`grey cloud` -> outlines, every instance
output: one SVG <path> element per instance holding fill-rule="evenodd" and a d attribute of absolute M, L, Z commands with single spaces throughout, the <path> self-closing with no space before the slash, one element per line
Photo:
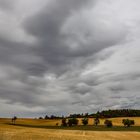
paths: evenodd
<path fill-rule="evenodd" d="M 93 27 L 88 28 L 88 24 L 91 26 L 92 23 L 87 23 L 91 21 L 80 21 L 80 18 L 84 20 L 86 20 L 84 16 L 89 16 L 87 15 L 83 15 L 82 17 L 82 10 L 88 8 L 86 7 L 94 1 L 75 1 L 69 1 L 71 2 L 62 0 L 58 2 L 54 1 L 52 2 L 39 12 L 39 13 L 28 18 L 24 24 L 25 30 L 30 34 L 36 37 L 38 41 L 38 46 L 35 51 L 37 56 L 38 54 L 44 60 L 44 64 L 40 69 L 45 72 L 46 70 L 50 71 L 54 71 L 56 74 L 60 74 L 65 72 L 68 71 L 69 67 L 68 65 L 72 64 L 72 62 L 77 60 L 82 59 L 81 62 L 101 50 L 112 45 L 119 43 L 121 39 L 125 38 L 126 31 L 122 27 L 117 30 L 122 30 L 123 31 L 115 35 L 114 33 L 113 36 L 111 31 L 109 37 L 107 37 L 102 35 L 101 34 L 102 38 L 100 41 L 97 37 L 101 35 L 98 32 L 98 31 L 104 34 L 105 30 L 100 30 L 100 24 L 98 28 L 98 22 L 94 23 Z M 87 32 L 91 32 L 87 37 L 85 36 L 85 38 L 86 42 L 81 41 L 81 36 L 85 35 L 85 30 Z M 77 22 L 72 23 L 68 20 L 74 17 L 72 16 L 76 14 L 79 13 L 73 20 Z M 78 45 L 78 46 L 73 49 L 74 48 L 70 45 L 74 43 Z M 90 40 L 88 40 L 88 36 L 90 36 Z M 32 68 L 35 69 L 35 67 Z"/>
<path fill-rule="evenodd" d="M 121 74 L 115 75 L 110 77 L 111 79 L 109 80 L 115 81 L 119 81 L 132 80 L 136 80 L 140 78 L 140 73 L 136 71 L 136 72 L 131 73 Z"/>
<path fill-rule="evenodd" d="M 124 90 L 127 90 L 121 85 L 113 85 L 115 86 L 111 86 L 109 89 L 113 92 L 120 92 Z"/>
<path fill-rule="evenodd" d="M 3 9 L 9 10 L 7 9 L 13 9 L 15 4 L 16 0 L 11 0 L 13 1 L 9 0 L 0 0 L 0 7 Z"/>
<path fill-rule="evenodd" d="M 78 83 L 75 88 L 75 91 L 74 88 L 72 89 L 74 94 L 77 93 L 82 94 L 86 94 L 90 92 L 91 92 L 91 90 L 92 88 L 84 83 Z"/>
<path fill-rule="evenodd" d="M 71 56 L 68 48 L 64 46 L 63 41 L 65 38 L 61 35 L 60 31 L 61 25 L 62 27 L 65 21 L 69 16 L 71 12 L 75 9 L 76 11 L 84 5 L 90 1 L 85 2 L 83 1 L 77 1 L 76 3 L 73 1 L 62 1 L 64 0 L 57 2 L 50 2 L 52 3 L 37 14 L 32 17 L 31 17 L 25 22 L 26 31 L 33 35 L 37 37 L 39 42 L 38 46 L 40 46 L 35 50 L 34 50 L 37 54 L 38 55 L 43 58 L 44 62 L 44 65 L 39 65 L 33 64 L 33 66 L 32 70 L 35 69 L 35 70 L 43 72 L 44 71 L 45 72 L 46 70 L 55 71 L 55 70 L 57 66 L 57 72 L 55 73 L 61 73 L 58 71 L 62 71 L 62 73 L 65 71 L 67 71 L 67 66 L 70 62 L 74 60 L 73 56 Z M 40 67 L 39 70 L 37 70 L 38 68 L 39 67 Z M 34 73 L 37 74 L 37 72 Z"/>
<path fill-rule="evenodd" d="M 83 0 L 77 0 L 76 2 L 73 0 L 70 1 L 66 0 L 60 0 L 59 2 L 55 0 L 51 1 L 49 5 L 48 5 L 44 8 L 37 14 L 32 17 L 29 18 L 27 22 L 26 20 L 25 26 L 27 31 L 35 36 L 41 37 L 46 39 L 49 38 L 50 40 L 52 36 L 54 40 L 59 33 L 59 31 L 64 21 L 70 16 L 71 12 L 76 11 L 78 11 L 78 9 L 84 6 L 85 7 L 87 3 L 92 2 L 91 0 L 87 0 L 86 2 Z"/>
<path fill-rule="evenodd" d="M 23 110 L 23 115 L 33 116 L 33 114 L 37 113 L 61 113 L 65 114 L 71 112 L 91 112 L 106 108 L 110 108 L 139 107 L 139 84 L 140 80 L 139 65 L 139 41 L 135 42 L 139 36 L 138 32 L 139 28 L 133 19 L 135 16 L 134 10 L 128 15 L 124 15 L 128 12 L 121 13 L 118 9 L 127 11 L 128 10 L 116 6 L 123 5 L 124 1 L 123 2 L 119 0 L 114 2 L 90 0 L 51 0 L 42 8 L 34 7 L 36 12 L 34 12 L 28 16 L 23 12 L 15 14 L 20 8 L 19 6 L 15 11 L 14 15 L 7 14 L 7 10 L 15 9 L 18 5 L 16 1 L 12 2 L 8 0 L 0 0 L 1 11 L 5 13 L 1 19 L 5 19 L 4 24 L 0 24 L 0 31 L 3 31 L 0 37 L 0 106 L 6 106 L 5 108 L 11 106 L 10 110 L 17 113 Z M 129 5 L 134 2 L 128 0 Z M 34 1 L 32 0 L 30 5 L 34 4 Z M 6 116 L 9 110 L 6 108 Z M 9 24 L 11 28 L 7 28 Z M 8 20 L 8 15 L 11 20 Z M 131 39 L 133 35 L 134 40 Z"/>

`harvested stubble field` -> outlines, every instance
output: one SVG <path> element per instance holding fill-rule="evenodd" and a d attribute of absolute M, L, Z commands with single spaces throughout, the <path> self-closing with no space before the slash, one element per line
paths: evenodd
<path fill-rule="evenodd" d="M 123 128 L 121 122 L 122 118 L 115 118 L 111 119 L 113 123 L 117 129 L 111 128 L 108 132 L 108 129 L 102 126 L 99 126 L 97 130 L 94 126 L 83 126 L 71 127 L 71 129 L 80 129 L 78 130 L 68 130 L 69 127 L 65 128 L 63 128 L 59 126 L 55 126 L 58 122 L 60 126 L 61 120 L 46 120 L 28 119 L 18 119 L 16 123 L 18 125 L 10 125 L 11 120 L 9 119 L 0 119 L 0 140 L 129 140 L 127 139 L 134 140 L 140 140 L 140 118 L 128 118 L 130 119 L 134 119 L 136 124 L 136 127 L 131 127 L 130 129 L 125 128 L 121 131 L 122 130 L 119 130 L 117 126 L 121 126 L 121 128 Z M 92 125 L 93 123 L 93 119 L 89 119 L 89 124 Z M 101 121 L 101 125 L 102 125 L 104 121 L 103 119 L 99 121 Z M 81 125 L 81 122 L 79 118 L 79 122 Z M 132 129 L 134 131 L 129 131 Z M 85 130 L 83 129 L 86 128 Z M 88 131 L 91 130 L 93 131 Z"/>

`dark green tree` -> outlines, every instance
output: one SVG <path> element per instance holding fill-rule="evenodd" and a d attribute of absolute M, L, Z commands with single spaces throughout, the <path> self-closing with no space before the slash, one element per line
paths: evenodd
<path fill-rule="evenodd" d="M 123 118 L 122 123 L 125 125 L 123 126 L 129 127 L 135 124 L 134 120 L 124 119 Z"/>
<path fill-rule="evenodd" d="M 62 126 L 67 126 L 66 118 L 63 118 L 62 121 Z"/>
<path fill-rule="evenodd" d="M 105 120 L 104 124 L 105 124 L 106 127 L 112 127 L 113 125 L 111 120 Z"/>
<path fill-rule="evenodd" d="M 96 125 L 100 124 L 100 121 L 98 117 L 97 116 L 94 120 L 94 125 L 98 126 Z"/>
<path fill-rule="evenodd" d="M 68 124 L 69 126 L 78 125 L 78 119 L 74 118 L 69 118 L 68 120 Z"/>
<path fill-rule="evenodd" d="M 12 122 L 14 125 L 17 119 L 17 116 L 15 116 L 12 118 Z"/>
<path fill-rule="evenodd" d="M 82 121 L 83 125 L 87 125 L 88 123 L 88 118 L 83 118 Z"/>
<path fill-rule="evenodd" d="M 49 119 L 49 116 L 47 115 L 43 118 L 45 119 Z"/>

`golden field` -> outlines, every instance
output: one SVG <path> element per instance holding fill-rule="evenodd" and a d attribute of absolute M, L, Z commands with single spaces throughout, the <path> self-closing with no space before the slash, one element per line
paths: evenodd
<path fill-rule="evenodd" d="M 0 119 L 0 140 L 130 140 L 140 140 L 140 132 L 113 131 L 94 131 L 74 130 L 66 130 L 56 129 L 38 128 L 30 127 L 13 125 L 9 125 L 9 123 L 12 121 L 9 119 Z M 61 124 L 61 120 L 48 120 L 28 119 L 18 119 L 16 123 L 17 124 L 22 124 L 34 126 L 55 126 L 56 124 L 57 123 Z M 114 121 L 113 122 L 113 125 L 122 125 L 121 122 L 123 118 L 114 118 L 110 120 Z M 138 117 L 134 118 L 128 118 L 135 120 L 136 125 L 139 126 L 140 124 L 140 118 Z M 89 124 L 93 125 L 93 119 L 89 119 Z M 101 124 L 102 125 L 104 121 L 104 119 L 100 120 Z M 81 124 L 81 119 L 79 119 L 79 124 Z"/>

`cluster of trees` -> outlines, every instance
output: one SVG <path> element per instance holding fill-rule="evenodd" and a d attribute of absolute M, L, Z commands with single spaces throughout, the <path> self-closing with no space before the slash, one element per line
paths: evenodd
<path fill-rule="evenodd" d="M 71 114 L 68 116 L 66 117 L 71 118 L 89 118 L 89 114 L 87 113 L 84 113 L 80 114 Z"/>
<path fill-rule="evenodd" d="M 130 126 L 135 124 L 134 120 L 124 119 L 123 118 L 122 123 L 125 125 L 123 126 L 129 127 L 130 127 Z"/>
<path fill-rule="evenodd" d="M 85 118 L 83 117 L 92 118 L 97 118 L 95 117 L 103 118 L 107 118 L 122 117 L 140 117 L 140 110 L 128 109 L 120 109 L 116 110 L 104 110 L 99 112 L 99 110 L 97 113 L 87 114 L 89 113 L 82 114 L 84 113 L 80 114 L 71 114 L 68 116 L 66 117 L 71 118 L 75 118 L 73 117 L 78 118 Z"/>
<path fill-rule="evenodd" d="M 62 126 L 73 126 L 78 125 L 78 122 L 79 120 L 75 118 L 70 118 L 69 117 L 68 122 L 66 118 L 63 118 L 62 121 Z"/>
<path fill-rule="evenodd" d="M 116 110 L 107 110 L 99 111 L 96 113 L 88 114 L 90 113 L 75 114 L 71 114 L 66 117 L 67 118 L 98 118 L 96 117 L 101 118 L 108 118 L 123 117 L 140 117 L 140 110 L 128 109 L 120 109 Z M 61 116 L 51 115 L 52 116 L 45 115 L 45 117 L 39 117 L 39 119 L 63 119 L 64 117 L 65 116 Z"/>
<path fill-rule="evenodd" d="M 99 112 L 98 111 L 95 115 L 97 115 L 101 118 L 107 118 L 122 117 L 140 117 L 140 110 L 125 109 L 121 109 L 123 110 L 108 110 Z M 94 116 L 94 114 L 92 115 Z"/>
<path fill-rule="evenodd" d="M 67 118 L 69 119 L 63 118 L 62 121 L 62 126 L 71 126 L 69 127 L 78 125 L 78 121 L 80 121 L 76 118 Z M 122 122 L 125 127 L 129 127 L 135 124 L 134 120 L 124 119 L 123 118 Z M 112 127 L 113 125 L 112 121 L 107 119 L 107 120 L 104 121 L 104 125 L 107 127 Z M 82 119 L 82 123 L 85 127 L 85 125 L 88 125 L 88 118 L 84 118 Z M 94 118 L 94 124 L 92 125 L 98 126 L 96 125 L 100 124 L 100 122 L 99 118 Z"/>
<path fill-rule="evenodd" d="M 49 116 L 47 114 L 44 118 L 45 119 L 61 119 L 65 117 L 63 116 L 59 116 L 53 115 Z M 41 119 L 43 119 L 43 118 L 42 116 Z"/>
<path fill-rule="evenodd" d="M 69 127 L 74 126 L 78 125 L 79 120 L 75 117 L 71 118 L 66 118 L 62 117 L 62 126 L 71 126 Z M 125 127 L 129 127 L 133 125 L 135 125 L 135 121 L 134 120 L 124 119 L 123 118 L 122 122 Z M 107 119 L 107 120 L 104 121 L 104 125 L 107 127 L 112 127 L 113 125 L 112 121 Z M 82 124 L 84 125 L 88 125 L 89 118 L 85 117 L 83 118 L 82 119 Z M 100 124 L 99 116 L 98 118 L 97 115 L 95 119 L 94 117 L 94 124 L 96 127 L 99 123 Z M 17 119 L 17 118 L 15 115 L 11 120 L 14 125 L 15 123 Z M 55 124 L 58 125 L 58 124 L 59 123 Z M 44 118 L 39 118 L 42 119 Z M 50 118 L 53 119 L 55 118 Z"/>
<path fill-rule="evenodd" d="M 62 126 L 73 126 L 78 125 L 79 120 L 76 118 L 67 118 L 69 119 L 63 118 L 62 121 Z M 88 125 L 88 123 L 89 119 L 85 117 L 85 118 L 82 119 L 82 124 L 84 125 Z M 94 121 L 94 125 L 96 125 L 96 126 L 100 123 L 99 118 L 95 118 Z"/>

